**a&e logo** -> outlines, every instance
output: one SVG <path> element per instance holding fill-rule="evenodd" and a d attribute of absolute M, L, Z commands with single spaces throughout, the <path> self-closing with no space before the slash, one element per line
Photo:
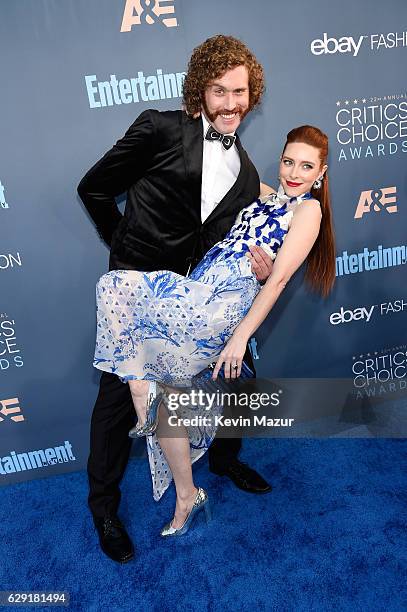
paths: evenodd
<path fill-rule="evenodd" d="M 382 188 L 375 190 L 370 190 L 362 191 L 356 209 L 354 217 L 356 219 L 361 218 L 364 214 L 372 211 L 372 203 L 373 205 L 373 211 L 378 212 L 385 210 L 389 213 L 397 213 L 397 201 L 396 197 L 397 191 L 395 186 L 393 187 Z"/>
<path fill-rule="evenodd" d="M 19 402 L 18 398 L 8 399 L 0 400 L 0 414 L 6 417 L 10 417 L 11 421 L 18 422 L 24 421 L 24 417 L 21 411 L 21 407 L 19 406 Z M 5 420 L 1 415 L 0 417 L 0 422 Z"/>
<path fill-rule="evenodd" d="M 1 179 L 0 181 L 0 207 L 5 209 L 9 208 L 9 206 L 6 201 L 5 196 L 5 188 L 2 184 Z"/>
<path fill-rule="evenodd" d="M 166 27 L 174 27 L 178 25 L 176 16 L 170 17 L 167 15 L 174 15 L 175 11 L 174 4 L 174 0 L 126 0 L 121 28 L 120 32 L 129 32 L 134 25 L 139 25 L 143 23 L 151 25 L 161 21 Z"/>

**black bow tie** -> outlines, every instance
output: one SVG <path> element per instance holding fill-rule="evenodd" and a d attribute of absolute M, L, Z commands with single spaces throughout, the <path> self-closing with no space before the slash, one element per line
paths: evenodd
<path fill-rule="evenodd" d="M 217 131 L 211 126 L 209 126 L 205 135 L 205 139 L 211 141 L 217 140 L 221 142 L 223 146 L 226 150 L 230 149 L 233 145 L 236 139 L 236 136 L 222 134 Z"/>

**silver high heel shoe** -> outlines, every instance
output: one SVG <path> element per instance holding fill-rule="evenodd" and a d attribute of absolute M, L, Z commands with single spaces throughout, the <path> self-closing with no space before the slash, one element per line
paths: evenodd
<path fill-rule="evenodd" d="M 136 438 L 151 435 L 156 431 L 158 425 L 159 407 L 164 395 L 162 388 L 154 381 L 150 381 L 148 395 L 146 413 L 146 419 L 143 425 L 138 424 L 129 431 L 128 436 L 132 438 Z"/>
<path fill-rule="evenodd" d="M 205 510 L 206 520 L 207 523 L 212 519 L 208 496 L 205 490 L 199 487 L 194 503 L 182 526 L 177 529 L 172 526 L 172 521 L 164 526 L 160 533 L 161 537 L 182 536 L 187 532 L 191 525 L 195 516 L 202 510 Z"/>

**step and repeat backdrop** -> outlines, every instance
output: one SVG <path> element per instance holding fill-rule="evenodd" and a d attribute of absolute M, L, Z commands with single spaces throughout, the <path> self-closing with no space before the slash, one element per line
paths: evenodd
<path fill-rule="evenodd" d="M 259 377 L 350 378 L 361 403 L 373 396 L 399 393 L 406 384 L 406 332 L 407 163 L 407 5 L 404 0 L 381 2 L 344 0 L 340 3 L 291 1 L 201 0 L 1 0 L 0 5 L 0 55 L 1 77 L 0 123 L 0 485 L 85 468 L 88 453 L 90 420 L 100 374 L 92 366 L 95 333 L 95 282 L 108 269 L 108 254 L 75 191 L 82 176 L 121 136 L 144 109 L 180 109 L 182 102 L 182 84 L 191 49 L 208 37 L 218 33 L 232 34 L 247 43 L 264 66 L 268 86 L 261 108 L 247 117 L 239 134 L 263 181 L 276 186 L 279 153 L 289 129 L 308 122 L 321 128 L 330 138 L 329 168 L 337 246 L 337 285 L 327 301 L 308 293 L 301 282 L 302 270 L 292 279 L 274 309 L 252 342 Z"/>

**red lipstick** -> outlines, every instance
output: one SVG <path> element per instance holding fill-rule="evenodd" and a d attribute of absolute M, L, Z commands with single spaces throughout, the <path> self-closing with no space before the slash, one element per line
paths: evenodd
<path fill-rule="evenodd" d="M 292 188 L 298 187 L 302 184 L 301 183 L 297 183 L 286 180 L 286 182 L 289 187 L 294 187 Z"/>

